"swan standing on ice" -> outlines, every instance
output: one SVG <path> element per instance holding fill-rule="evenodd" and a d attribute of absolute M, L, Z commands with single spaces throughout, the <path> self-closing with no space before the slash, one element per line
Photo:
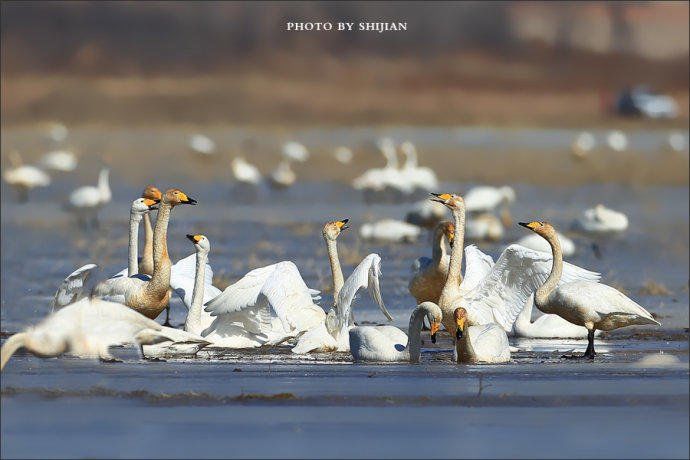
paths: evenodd
<path fill-rule="evenodd" d="M 479 325 L 468 325 L 467 319 L 468 314 L 465 308 L 459 307 L 454 312 L 454 316 L 456 324 L 456 345 L 454 353 L 455 361 L 461 363 L 502 363 L 510 361 L 510 348 L 507 336 L 502 327 L 495 323 L 491 323 Z"/>
<path fill-rule="evenodd" d="M 27 202 L 29 191 L 35 188 L 48 186 L 51 182 L 50 176 L 38 167 L 30 165 L 23 165 L 20 157 L 17 152 L 11 152 L 9 158 L 12 166 L 1 173 L 3 178 L 10 186 L 16 190 L 19 202 Z"/>
<path fill-rule="evenodd" d="M 352 151 L 350 148 L 343 146 L 339 146 L 334 150 L 333 155 L 338 162 L 342 164 L 350 164 L 354 156 Z"/>
<path fill-rule="evenodd" d="M 112 196 L 109 184 L 109 169 L 103 168 L 99 173 L 98 182 L 97 186 L 85 186 L 75 189 L 69 196 L 67 206 L 68 209 L 75 213 L 79 221 L 85 226 L 98 226 L 98 213 L 101 208 L 111 201 Z"/>
<path fill-rule="evenodd" d="M 607 208 L 603 204 L 599 204 L 592 208 L 585 210 L 580 218 L 575 222 L 576 226 L 589 233 L 611 233 L 622 232 L 627 229 L 629 224 L 627 216 L 620 212 Z"/>
<path fill-rule="evenodd" d="M 607 331 L 631 325 L 661 325 L 645 309 L 612 287 L 592 281 L 580 280 L 559 284 L 563 271 L 563 262 L 560 244 L 553 226 L 545 222 L 534 221 L 519 224 L 544 238 L 551 246 L 553 257 L 551 273 L 535 294 L 535 306 L 544 313 L 556 314 L 574 324 L 586 327 L 588 331 L 588 345 L 583 357 L 593 359 L 595 355 L 594 344 L 594 335 L 596 330 Z"/>
<path fill-rule="evenodd" d="M 208 137 L 202 134 L 194 134 L 189 137 L 188 144 L 191 150 L 197 153 L 204 155 L 213 155 L 216 151 L 216 145 L 214 141 Z"/>
<path fill-rule="evenodd" d="M 72 151 L 63 149 L 61 150 L 54 150 L 46 153 L 42 156 L 41 165 L 46 168 L 56 171 L 65 172 L 70 172 L 76 169 L 78 161 L 76 156 Z"/>
<path fill-rule="evenodd" d="M 418 160 L 416 148 L 412 142 L 406 141 L 401 144 L 400 148 L 406 158 L 406 160 L 400 173 L 402 177 L 401 180 L 407 182 L 412 189 L 420 189 L 427 192 L 438 188 L 438 180 L 433 170 L 427 167 L 418 167 Z"/>
<path fill-rule="evenodd" d="M 363 224 L 360 229 L 360 237 L 366 240 L 382 241 L 395 243 L 408 242 L 408 243 L 416 241 L 421 233 L 421 229 L 414 225 L 405 222 L 392 219 L 384 219 L 377 222 Z"/>
<path fill-rule="evenodd" d="M 441 323 L 442 313 L 439 307 L 431 302 L 424 302 L 417 306 L 411 314 L 408 331 L 409 339 L 402 333 L 402 337 L 396 336 L 392 337 L 388 332 L 377 327 L 367 326 L 354 327 L 349 330 L 349 341 L 351 353 L 355 361 L 392 362 L 408 361 L 412 363 L 419 363 L 421 351 L 421 332 L 424 317 L 428 319 L 431 329 L 431 341 L 435 343 L 436 335 Z"/>
<path fill-rule="evenodd" d="M 686 138 L 684 134 L 680 132 L 673 132 L 668 135 L 667 140 L 668 147 L 672 150 L 676 152 L 682 152 L 687 150 L 688 144 Z"/>
<path fill-rule="evenodd" d="M 348 331 L 354 324 L 354 316 L 352 312 L 352 303 L 360 289 L 367 289 L 383 314 L 390 321 L 392 317 L 384 305 L 380 290 L 379 279 L 381 272 L 381 257 L 377 254 L 370 254 L 361 261 L 348 278 L 344 280 L 337 250 L 337 239 L 341 232 L 347 228 L 348 218 L 338 221 L 328 222 L 323 226 L 322 234 L 327 247 L 333 282 L 334 308 L 330 310 L 324 322 L 309 330 L 301 337 L 292 351 L 297 354 L 307 353 L 313 351 L 349 351 L 349 340 Z M 394 326 L 376 326 L 379 330 L 384 330 L 389 337 L 407 340 L 404 333 Z"/>
<path fill-rule="evenodd" d="M 509 227 L 512 223 L 512 218 L 510 214 L 510 205 L 515 202 L 516 196 L 515 191 L 509 186 L 496 187 L 488 186 L 478 186 L 469 190 L 464 196 L 466 209 L 467 213 L 490 213 L 500 206 L 501 207 L 500 214 L 501 220 L 504 226 Z"/>
<path fill-rule="evenodd" d="M 198 350 L 207 344 L 206 340 L 187 332 L 163 326 L 120 304 L 96 299 L 84 298 L 53 313 L 38 324 L 8 338 L 0 352 L 0 369 L 4 368 L 8 360 L 18 349 L 23 348 L 39 357 L 55 357 L 65 353 L 82 358 L 96 358 L 110 362 L 119 361 L 109 353 L 109 347 L 131 344 L 144 345 L 166 343 L 183 343 L 191 346 Z"/>
<path fill-rule="evenodd" d="M 548 243 L 541 237 L 535 234 L 530 234 L 521 238 L 513 244 L 517 244 L 536 251 L 551 253 L 551 249 Z M 559 239 L 564 257 L 570 257 L 574 255 L 576 251 L 575 243 L 569 238 L 559 232 L 557 235 Z"/>
<path fill-rule="evenodd" d="M 249 163 L 242 157 L 237 157 L 232 160 L 231 165 L 233 175 L 235 180 L 241 184 L 256 186 L 260 185 L 262 178 L 262 176 L 258 169 L 253 165 Z"/>
<path fill-rule="evenodd" d="M 446 241 L 452 249 L 455 229 L 453 223 L 449 222 L 441 222 L 436 227 L 434 231 L 432 245 L 432 258 L 422 257 L 416 259 L 412 266 L 412 277 L 408 285 L 408 289 L 410 293 L 416 300 L 418 304 L 428 301 L 438 303 L 439 297 L 447 278 L 450 258 L 446 248 Z"/>

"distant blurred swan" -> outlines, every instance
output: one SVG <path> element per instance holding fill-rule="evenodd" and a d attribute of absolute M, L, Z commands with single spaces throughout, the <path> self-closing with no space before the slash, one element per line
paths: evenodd
<path fill-rule="evenodd" d="M 11 152 L 9 156 L 12 166 L 4 170 L 2 174 L 3 178 L 12 188 L 16 190 L 19 202 L 24 202 L 28 201 L 28 195 L 31 190 L 38 187 L 45 187 L 51 184 L 50 176 L 38 167 L 30 165 L 23 165 L 20 157 L 17 152 Z"/>
<path fill-rule="evenodd" d="M 551 249 L 548 243 L 542 238 L 535 234 L 531 234 L 524 236 L 514 243 L 534 250 L 543 252 L 550 253 Z M 558 232 L 558 237 L 560 242 L 563 254 L 566 257 L 570 257 L 574 255 L 576 251 L 575 243 L 571 239 Z"/>
<path fill-rule="evenodd" d="M 77 165 L 77 157 L 71 150 L 55 150 L 45 153 L 41 160 L 41 164 L 46 168 L 57 171 L 66 172 L 74 171 Z"/>
<path fill-rule="evenodd" d="M 306 147 L 302 144 L 294 141 L 290 141 L 283 144 L 282 149 L 282 154 L 285 159 L 291 161 L 305 162 L 309 157 L 309 152 Z"/>
<path fill-rule="evenodd" d="M 189 137 L 188 144 L 190 148 L 195 152 L 205 155 L 211 155 L 215 153 L 216 149 L 216 145 L 214 141 L 207 136 L 200 134 L 194 134 Z"/>
<path fill-rule="evenodd" d="M 414 225 L 402 221 L 391 219 L 384 219 L 373 223 L 367 223 L 362 225 L 359 233 L 362 238 L 366 240 L 372 240 L 392 242 L 413 242 L 417 240 L 421 232 L 420 228 Z"/>
<path fill-rule="evenodd" d="M 277 167 L 271 174 L 269 177 L 269 184 L 274 188 L 286 188 L 291 186 L 295 183 L 296 179 L 296 174 L 291 168 L 289 160 L 282 160 Z"/>
<path fill-rule="evenodd" d="M 67 205 L 69 210 L 73 211 L 76 215 L 78 219 L 83 225 L 94 224 L 98 224 L 98 211 L 104 206 L 111 201 L 112 196 L 109 184 L 109 169 L 103 167 L 99 174 L 97 186 L 85 186 L 75 189 L 69 196 Z"/>
<path fill-rule="evenodd" d="M 407 182 L 412 189 L 420 189 L 426 191 L 435 190 L 438 186 L 438 180 L 435 173 L 431 168 L 418 166 L 417 152 L 413 142 L 407 141 L 401 144 L 400 148 L 406 158 L 406 160 L 401 171 L 402 181 Z"/>
<path fill-rule="evenodd" d="M 445 218 L 446 214 L 446 209 L 443 205 L 425 199 L 415 203 L 410 211 L 406 215 L 405 220 L 409 223 L 423 227 L 433 227 Z"/>
<path fill-rule="evenodd" d="M 467 219 L 465 229 L 465 235 L 467 239 L 479 241 L 500 241 L 504 235 L 504 228 L 500 220 L 492 214 L 488 213 L 483 213 L 481 214 L 472 216 Z"/>
<path fill-rule="evenodd" d="M 67 137 L 69 132 L 67 127 L 63 124 L 58 122 L 53 122 L 48 125 L 48 135 L 51 140 L 57 143 L 63 142 Z"/>
<path fill-rule="evenodd" d="M 595 233 L 623 232 L 627 229 L 629 224 L 627 216 L 620 212 L 607 208 L 603 204 L 599 204 L 592 208 L 585 210 L 580 218 L 576 221 L 576 225 L 586 232 Z"/>
<path fill-rule="evenodd" d="M 688 145 L 686 138 L 684 134 L 680 132 L 673 132 L 668 135 L 667 140 L 668 145 L 673 151 L 680 152 L 687 151 Z"/>
<path fill-rule="evenodd" d="M 386 165 L 382 168 L 372 168 L 366 171 L 361 175 L 353 180 L 352 184 L 355 189 L 374 192 L 381 192 L 387 189 L 391 189 L 407 195 L 413 191 L 413 185 L 402 175 L 398 165 L 398 161 L 395 144 L 393 140 L 389 138 L 382 138 L 377 141 L 377 146 L 386 160 Z"/>
<path fill-rule="evenodd" d="M 466 207 L 466 211 L 471 214 L 492 212 L 500 206 L 501 220 L 504 226 L 509 227 L 512 222 L 509 206 L 516 200 L 516 194 L 512 187 L 506 186 L 499 187 L 485 186 L 476 186 L 468 191 L 464 196 Z"/>
<path fill-rule="evenodd" d="M 410 293 L 415 299 L 418 304 L 427 301 L 437 303 L 442 289 L 445 284 L 448 273 L 450 256 L 446 248 L 446 241 L 452 247 L 454 236 L 454 224 L 450 222 L 440 222 L 434 230 L 432 245 L 432 258 L 422 257 L 415 260 L 412 266 L 412 276 L 408 284 L 408 289 Z"/>
<path fill-rule="evenodd" d="M 337 161 L 343 164 L 350 164 L 353 158 L 353 153 L 351 149 L 347 147 L 343 146 L 338 146 L 334 151 L 333 155 Z"/>
<path fill-rule="evenodd" d="M 593 134 L 587 131 L 579 133 L 573 142 L 571 147 L 572 153 L 575 157 L 582 158 L 588 156 L 596 147 L 596 140 Z"/>
<path fill-rule="evenodd" d="M 236 157 L 231 161 L 232 172 L 236 181 L 240 183 L 254 185 L 260 185 L 262 178 L 262 176 L 258 169 L 253 165 L 249 163 L 242 157 Z"/>
<path fill-rule="evenodd" d="M 614 130 L 607 133 L 606 139 L 608 146 L 613 150 L 619 152 L 626 150 L 628 147 L 628 139 L 625 133 L 619 130 Z"/>

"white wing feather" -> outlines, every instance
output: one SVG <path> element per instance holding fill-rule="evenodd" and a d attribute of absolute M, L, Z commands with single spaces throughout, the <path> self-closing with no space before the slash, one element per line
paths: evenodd
<path fill-rule="evenodd" d="M 379 280 L 381 273 L 381 257 L 377 254 L 370 254 L 362 260 L 345 282 L 339 294 L 337 303 L 338 309 L 339 321 L 341 325 L 345 325 L 350 316 L 351 306 L 354 299 L 358 291 L 362 288 L 366 288 L 369 292 L 371 296 L 388 320 L 392 320 L 392 317 L 386 308 L 383 302 L 380 289 Z"/>
<path fill-rule="evenodd" d="M 93 272 L 97 267 L 97 264 L 88 264 L 79 268 L 66 277 L 57 290 L 53 299 L 52 308 L 53 311 L 75 302 L 83 293 L 85 283 Z"/>
<path fill-rule="evenodd" d="M 174 264 L 171 268 L 170 286 L 173 290 L 183 301 L 187 308 L 191 307 L 193 291 L 196 274 L 196 254 L 191 254 Z M 212 285 L 213 271 L 210 265 L 206 264 L 204 276 L 204 301 L 210 300 L 220 294 L 220 290 Z"/>
<path fill-rule="evenodd" d="M 461 285 L 461 290 L 468 292 L 475 288 L 490 272 L 494 265 L 493 258 L 489 255 L 485 254 L 474 245 L 465 246 L 465 273 Z"/>
<path fill-rule="evenodd" d="M 489 273 L 474 289 L 463 296 L 465 304 L 488 322 L 497 322 L 504 330 L 509 331 L 529 296 L 542 285 L 550 273 L 552 265 L 552 255 L 530 249 L 514 244 L 505 249 Z M 568 263 L 564 263 L 562 276 L 559 285 L 579 280 L 598 282 L 601 274 L 589 271 Z"/>

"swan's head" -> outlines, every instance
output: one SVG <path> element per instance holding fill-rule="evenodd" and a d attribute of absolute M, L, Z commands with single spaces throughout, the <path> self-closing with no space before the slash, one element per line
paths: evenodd
<path fill-rule="evenodd" d="M 151 210 L 157 209 L 157 205 L 160 200 L 156 200 L 145 198 L 138 198 L 132 202 L 131 211 L 136 214 L 143 214 L 148 212 Z"/>
<path fill-rule="evenodd" d="M 148 185 L 144 190 L 141 195 L 142 198 L 146 198 L 159 201 L 162 199 L 162 193 L 158 188 L 153 185 Z"/>
<path fill-rule="evenodd" d="M 407 156 L 414 156 L 416 153 L 416 148 L 412 142 L 410 141 L 404 141 L 400 146 L 401 151 Z"/>
<path fill-rule="evenodd" d="M 548 237 L 555 236 L 556 232 L 554 228 L 550 223 L 543 221 L 532 221 L 527 223 L 523 222 L 519 222 L 519 225 L 525 227 L 541 236 L 546 238 Z"/>
<path fill-rule="evenodd" d="M 464 208 L 464 201 L 462 197 L 458 195 L 445 193 L 445 194 L 430 193 L 430 200 L 436 202 L 440 203 L 452 210 L 457 209 Z"/>
<path fill-rule="evenodd" d="M 444 234 L 451 248 L 453 247 L 454 241 L 455 227 L 454 223 L 449 221 L 446 221 L 439 224 L 442 225 Z"/>
<path fill-rule="evenodd" d="M 162 201 L 171 205 L 174 206 L 181 204 L 185 204 L 196 205 L 197 201 L 185 194 L 182 190 L 178 189 L 168 189 L 162 197 Z"/>
<path fill-rule="evenodd" d="M 349 219 L 343 219 L 341 220 L 328 222 L 324 225 L 323 230 L 323 235 L 325 239 L 330 240 L 335 240 L 339 235 L 342 230 L 349 228 L 347 224 L 349 221 Z"/>
<path fill-rule="evenodd" d="M 439 331 L 441 324 L 441 318 L 436 318 L 432 316 L 434 315 L 430 315 L 428 318 L 430 323 L 430 335 L 432 343 L 436 344 L 436 336 L 438 331 Z"/>
<path fill-rule="evenodd" d="M 193 243 L 198 250 L 202 250 L 207 252 L 210 251 L 210 243 L 208 239 L 205 235 L 199 234 L 187 234 L 186 237 L 188 239 Z"/>
<path fill-rule="evenodd" d="M 456 325 L 456 339 L 461 339 L 467 324 L 467 312 L 465 308 L 460 307 L 460 308 L 455 309 L 454 314 L 454 318 Z"/>

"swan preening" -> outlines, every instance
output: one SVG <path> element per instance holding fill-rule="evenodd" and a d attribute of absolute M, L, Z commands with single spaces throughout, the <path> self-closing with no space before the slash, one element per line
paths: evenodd
<path fill-rule="evenodd" d="M 520 225 L 534 232 L 546 240 L 551 247 L 553 256 L 552 268 L 549 276 L 536 291 L 534 301 L 538 309 L 545 313 L 557 314 L 571 323 L 586 327 L 588 331 L 588 345 L 583 357 L 590 358 L 595 357 L 594 336 L 596 330 L 607 331 L 631 325 L 661 325 L 645 309 L 614 288 L 597 282 L 583 279 L 566 282 L 562 282 L 564 266 L 560 244 L 553 226 L 545 222 L 533 221 L 528 223 L 520 223 Z"/>

